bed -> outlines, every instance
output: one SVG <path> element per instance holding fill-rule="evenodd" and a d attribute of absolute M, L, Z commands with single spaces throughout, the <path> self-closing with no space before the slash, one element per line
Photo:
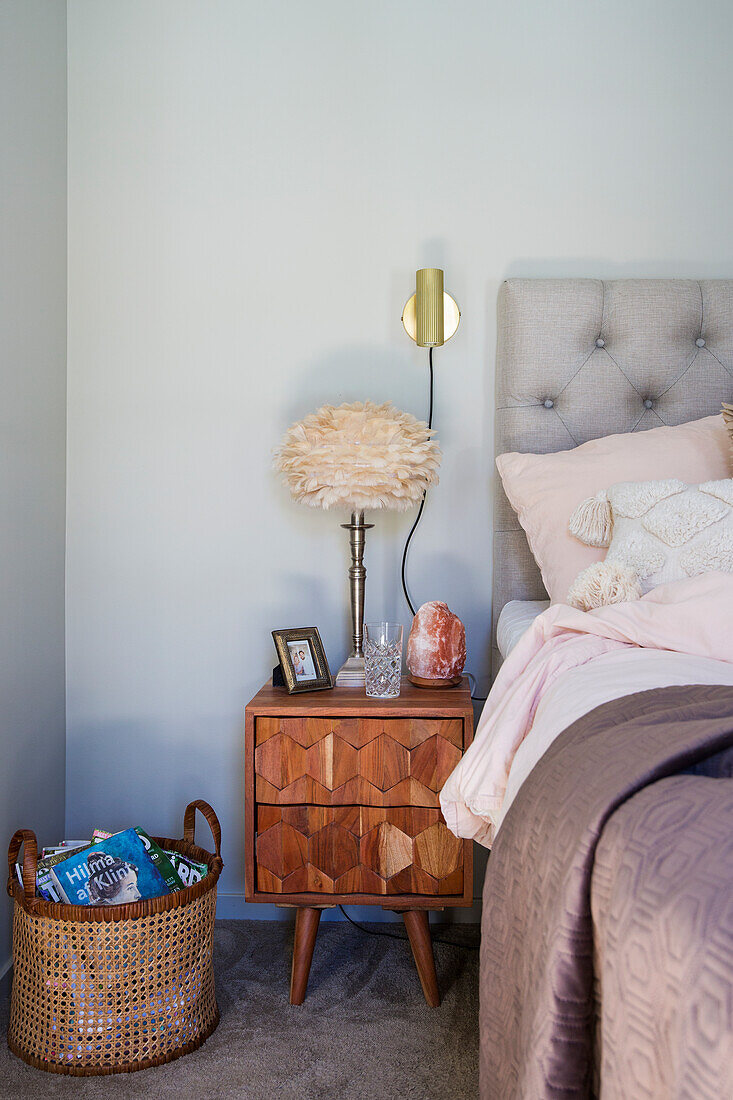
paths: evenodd
<path fill-rule="evenodd" d="M 518 518 L 499 485 L 495 500 L 492 664 L 497 678 L 471 749 L 441 792 L 442 810 L 451 829 L 493 847 L 485 881 L 481 971 L 481 1096 L 501 1100 L 575 1096 L 715 1098 L 733 1094 L 733 632 L 733 574 L 717 571 L 659 586 L 639 600 L 586 612 L 549 599 Z M 595 439 L 713 417 L 733 393 L 733 280 L 519 280 L 502 285 L 498 313 L 496 452 L 560 453 Z"/>

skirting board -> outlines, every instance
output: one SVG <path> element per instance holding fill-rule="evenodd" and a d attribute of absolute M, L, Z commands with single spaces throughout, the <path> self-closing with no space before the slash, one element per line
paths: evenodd
<path fill-rule="evenodd" d="M 218 893 L 216 918 L 229 919 L 284 921 L 292 920 L 292 908 L 278 907 L 274 905 L 247 903 L 242 894 L 226 894 Z M 479 924 L 481 920 L 481 899 L 475 899 L 472 908 L 448 908 L 431 914 L 431 920 L 436 923 L 461 923 Z M 376 923 L 401 921 L 401 917 L 393 912 L 384 910 L 379 906 L 355 906 L 346 906 L 349 914 L 353 919 L 363 923 Z M 322 921 L 344 921 L 345 919 L 339 908 L 325 909 L 322 916 Z"/>
<path fill-rule="evenodd" d="M 4 999 L 10 994 L 12 961 L 12 956 L 0 966 L 0 999 Z"/>

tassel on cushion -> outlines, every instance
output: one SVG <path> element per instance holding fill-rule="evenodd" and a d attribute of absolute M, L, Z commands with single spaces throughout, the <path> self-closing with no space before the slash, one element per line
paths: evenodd
<path fill-rule="evenodd" d="M 610 544 L 613 524 L 612 509 L 605 490 L 601 490 L 595 497 L 589 497 L 576 507 L 569 520 L 568 527 L 571 534 L 587 545 L 600 548 L 608 547 Z"/>
<path fill-rule="evenodd" d="M 568 604 L 583 611 L 587 611 L 611 604 L 640 599 L 642 592 L 641 584 L 635 571 L 619 561 L 607 561 L 594 563 L 581 572 L 570 587 L 567 598 Z"/>

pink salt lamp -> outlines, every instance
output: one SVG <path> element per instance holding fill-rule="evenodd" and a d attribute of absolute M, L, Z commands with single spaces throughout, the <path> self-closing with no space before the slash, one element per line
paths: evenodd
<path fill-rule="evenodd" d="M 421 606 L 414 618 L 407 644 L 407 663 L 410 681 L 418 687 L 443 687 L 454 686 L 460 683 L 466 658 L 465 629 L 462 622 L 448 607 L 445 602 L 431 601 Z"/>

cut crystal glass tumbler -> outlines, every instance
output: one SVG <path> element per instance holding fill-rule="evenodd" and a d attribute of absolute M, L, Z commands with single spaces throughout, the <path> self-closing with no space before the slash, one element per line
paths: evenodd
<path fill-rule="evenodd" d="M 364 624 L 365 683 L 367 696 L 379 698 L 391 698 L 399 696 L 401 679 L 403 632 L 403 625 L 387 622 L 377 622 Z"/>

